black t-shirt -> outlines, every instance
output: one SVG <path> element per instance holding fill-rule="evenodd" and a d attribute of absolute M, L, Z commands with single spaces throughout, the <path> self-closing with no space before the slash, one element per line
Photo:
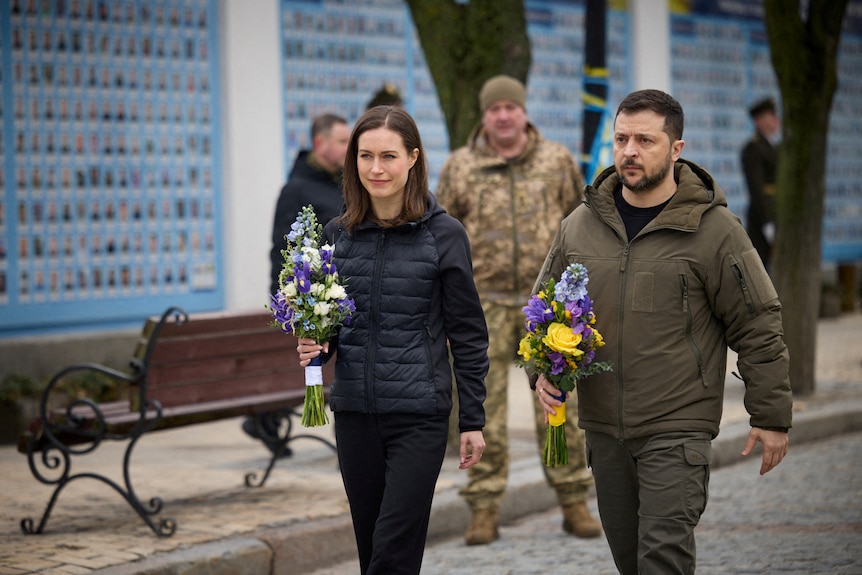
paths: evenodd
<path fill-rule="evenodd" d="M 625 225 L 628 241 L 630 241 L 651 221 L 663 210 L 665 206 L 669 203 L 670 199 L 658 205 L 645 208 L 641 208 L 630 205 L 623 197 L 620 188 L 614 194 L 616 207 Z"/>

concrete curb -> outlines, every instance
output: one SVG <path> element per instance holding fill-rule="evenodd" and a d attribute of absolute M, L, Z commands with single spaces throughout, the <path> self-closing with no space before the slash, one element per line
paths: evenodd
<path fill-rule="evenodd" d="M 95 571 L 92 575 L 192 575 L 256 573 L 267 573 L 271 575 L 296 575 L 343 562 L 355 556 L 355 546 L 349 514 L 300 525 L 295 524 L 278 527 L 247 537 L 217 541 L 151 557 L 141 561 Z M 530 514 L 548 510 L 557 505 L 556 496 L 545 480 L 543 472 L 532 459 L 512 460 L 509 485 L 501 509 L 501 522 L 508 523 Z M 842 403 L 794 413 L 794 423 L 791 433 L 791 446 L 862 430 L 862 401 L 849 401 Z M 461 536 L 466 528 L 469 520 L 468 508 L 455 489 L 446 489 L 435 496 L 429 528 L 429 542 Z M 713 443 L 712 466 L 716 468 L 741 462 L 744 458 L 740 454 L 751 429 L 746 421 L 726 425 Z"/>
<path fill-rule="evenodd" d="M 243 575 L 249 573 L 270 573 L 273 562 L 273 552 L 265 543 L 253 538 L 238 538 L 211 542 L 164 554 L 150 557 L 144 560 L 93 571 L 91 575 L 209 575 L 216 573 L 223 575 Z"/>

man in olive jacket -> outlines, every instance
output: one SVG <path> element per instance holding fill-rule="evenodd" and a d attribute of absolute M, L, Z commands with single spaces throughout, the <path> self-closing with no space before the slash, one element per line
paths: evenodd
<path fill-rule="evenodd" d="M 683 109 L 674 98 L 656 89 L 630 93 L 619 106 L 613 131 L 614 166 L 604 171 L 585 191 L 585 202 L 563 221 L 536 283 L 559 277 L 568 264 L 578 261 L 588 269 L 590 294 L 598 326 L 606 343 L 594 359 L 613 363 L 613 372 L 596 374 L 578 383 L 579 425 L 586 430 L 587 458 L 593 472 L 603 527 L 619 572 L 624 575 L 695 573 L 694 530 L 707 503 L 711 441 L 718 434 L 723 404 L 727 346 L 738 353 L 738 367 L 746 387 L 744 402 L 752 427 L 742 454 L 748 455 L 758 441 L 763 444 L 761 475 L 778 465 L 787 452 L 792 403 L 788 352 L 782 337 L 781 305 L 767 273 L 742 224 L 727 208 L 724 194 L 705 169 L 679 158 L 683 148 Z M 549 397 L 552 385 L 540 376 L 535 388 L 548 414 L 561 403 Z"/>

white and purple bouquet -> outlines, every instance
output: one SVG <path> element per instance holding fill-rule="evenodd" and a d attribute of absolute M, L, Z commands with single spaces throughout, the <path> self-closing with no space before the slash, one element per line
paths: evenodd
<path fill-rule="evenodd" d="M 318 222 L 312 206 L 308 205 L 301 210 L 286 237 L 288 247 L 281 251 L 284 261 L 279 277 L 279 289 L 271 297 L 270 309 L 274 318 L 271 325 L 288 334 L 292 334 L 299 338 L 309 338 L 318 343 L 329 341 L 341 325 L 349 325 L 351 316 L 355 309 L 354 301 L 348 297 L 344 282 L 340 280 L 333 258 L 334 247 L 327 244 L 321 245 L 322 226 Z M 319 355 L 305 368 L 306 386 L 306 396 L 300 423 L 306 427 L 322 426 L 328 423 L 325 407 L 322 376 L 322 362 Z"/>
<path fill-rule="evenodd" d="M 556 409 L 556 415 L 549 417 L 549 426 L 542 459 L 547 467 L 567 465 L 568 457 L 564 424 L 566 420 L 565 403 L 566 393 L 574 391 L 577 381 L 597 372 L 612 370 L 610 362 L 594 362 L 596 349 L 605 344 L 596 326 L 596 319 L 586 287 L 588 280 L 587 270 L 581 263 L 572 263 L 563 272 L 558 283 L 552 277 L 542 290 L 532 296 L 527 305 L 521 309 L 525 312 L 527 333 L 520 341 L 516 364 L 543 376 L 559 390 L 557 399 L 563 402 L 562 406 Z"/>

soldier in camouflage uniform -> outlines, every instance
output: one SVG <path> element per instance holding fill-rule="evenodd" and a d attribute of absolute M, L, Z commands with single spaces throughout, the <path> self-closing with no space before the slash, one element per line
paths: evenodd
<path fill-rule="evenodd" d="M 471 509 L 472 519 L 464 538 L 469 545 L 489 543 L 498 538 L 499 509 L 508 478 L 507 388 L 509 373 L 520 340 L 525 331 L 522 308 L 526 303 L 561 220 L 581 202 L 583 179 L 570 152 L 563 145 L 545 140 L 528 120 L 525 109 L 526 93 L 523 83 L 504 75 L 487 80 L 479 95 L 482 118 L 466 146 L 453 152 L 442 169 L 436 197 L 448 212 L 463 223 L 471 241 L 474 273 L 489 330 L 490 369 L 486 381 L 486 448 L 482 460 L 469 470 L 469 483 L 461 492 Z M 572 404 L 566 430 L 569 449 L 569 466 L 543 469 L 550 484 L 555 489 L 564 515 L 563 528 L 578 537 L 598 537 L 601 533 L 600 525 L 590 514 L 584 501 L 593 480 L 586 463 L 583 432 L 577 427 L 577 405 Z M 539 448 L 543 446 L 546 430 L 544 412 L 533 397 Z"/>

